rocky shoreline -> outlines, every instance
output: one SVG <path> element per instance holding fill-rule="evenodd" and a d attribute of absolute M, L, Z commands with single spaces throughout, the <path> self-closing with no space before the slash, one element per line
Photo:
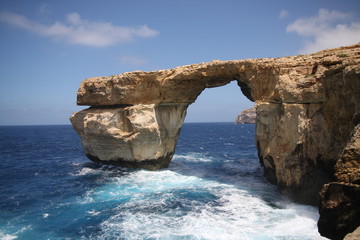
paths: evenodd
<path fill-rule="evenodd" d="M 155 169 L 166 167 L 172 158 L 188 105 L 194 102 L 200 93 L 206 88 L 221 86 L 235 80 L 246 97 L 256 104 L 256 140 L 259 158 L 264 170 L 265 177 L 280 188 L 283 192 L 298 202 L 317 205 L 320 201 L 319 231 L 322 235 L 332 239 L 342 239 L 346 234 L 355 230 L 358 225 L 359 208 L 360 170 L 359 172 L 360 146 L 360 44 L 356 45 L 327 50 L 312 54 L 278 58 L 219 61 L 184 66 L 172 69 L 150 72 L 139 71 L 104 77 L 97 77 L 84 80 L 81 84 L 77 96 L 77 105 L 88 105 L 92 107 L 74 114 L 70 118 L 74 128 L 80 135 L 85 152 L 90 159 L 108 164 Z"/>

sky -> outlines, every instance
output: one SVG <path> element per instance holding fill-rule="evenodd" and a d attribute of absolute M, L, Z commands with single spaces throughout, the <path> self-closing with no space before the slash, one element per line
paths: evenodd
<path fill-rule="evenodd" d="M 184 0 L 180 1 L 162 0 L 42 0 L 0 0 L 0 125 L 69 124 L 69 115 L 86 107 L 76 105 L 76 92 L 82 80 L 91 77 L 112 75 L 136 70 L 151 71 L 216 60 L 230 60 L 254 58 L 278 57 L 301 54 L 352 44 L 360 42 L 360 0 L 295 0 L 289 1 L 247 0 Z M 241 111 L 254 105 L 241 92 L 235 81 L 225 86 L 205 90 L 198 98 L 196 102 L 189 106 L 186 122 L 232 122 Z"/>

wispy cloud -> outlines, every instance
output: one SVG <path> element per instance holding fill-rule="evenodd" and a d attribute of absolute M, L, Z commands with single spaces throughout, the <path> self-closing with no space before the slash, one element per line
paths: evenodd
<path fill-rule="evenodd" d="M 42 14 L 49 14 L 51 13 L 50 6 L 49 4 L 45 3 L 43 4 L 38 7 L 38 11 Z"/>
<path fill-rule="evenodd" d="M 338 11 L 332 11 L 325 9 L 320 9 L 317 15 L 309 18 L 300 18 L 287 26 L 287 32 L 294 32 L 304 38 L 305 46 L 298 52 L 303 53 L 308 53 L 331 48 L 353 44 L 360 42 L 360 21 L 354 21 L 351 14 Z"/>
<path fill-rule="evenodd" d="M 121 56 L 120 59 L 120 64 L 124 65 L 139 66 L 144 65 L 147 61 L 146 59 L 135 56 Z"/>
<path fill-rule="evenodd" d="M 78 13 L 71 13 L 67 15 L 65 22 L 57 21 L 51 25 L 47 25 L 33 21 L 24 16 L 18 14 L 5 12 L 0 12 L 0 21 L 4 22 L 16 27 L 44 36 L 52 38 L 58 41 L 74 44 L 84 45 L 98 47 L 104 47 L 120 43 L 124 43 L 132 41 L 136 38 L 140 37 L 143 38 L 154 37 L 160 33 L 156 30 L 152 29 L 145 25 L 137 27 L 132 27 L 116 26 L 108 22 L 99 22 L 83 19 L 81 17 Z"/>
<path fill-rule="evenodd" d="M 278 17 L 278 18 L 282 19 L 288 17 L 289 16 L 289 12 L 286 10 L 282 9 L 279 14 Z"/>

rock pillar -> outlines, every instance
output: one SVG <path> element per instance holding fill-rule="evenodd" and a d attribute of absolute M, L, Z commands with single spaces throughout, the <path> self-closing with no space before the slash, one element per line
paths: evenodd
<path fill-rule="evenodd" d="M 140 104 L 134 106 L 112 107 L 97 107 L 89 108 L 73 114 L 70 118 L 72 124 L 74 128 L 80 136 L 86 154 L 91 160 L 102 163 L 136 168 L 155 169 L 164 168 L 168 166 L 175 151 L 175 148 L 179 133 L 185 117 L 188 104 Z"/>

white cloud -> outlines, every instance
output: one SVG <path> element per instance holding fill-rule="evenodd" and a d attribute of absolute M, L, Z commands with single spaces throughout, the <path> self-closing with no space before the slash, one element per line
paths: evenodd
<path fill-rule="evenodd" d="M 160 33 L 156 30 L 152 29 L 145 25 L 138 27 L 130 27 L 116 26 L 108 22 L 98 22 L 82 19 L 78 13 L 71 13 L 66 16 L 66 22 L 61 22 L 57 21 L 51 25 L 46 25 L 30 20 L 24 16 L 18 14 L 2 12 L 0 15 L 0 21 L 5 22 L 13 26 L 33 32 L 40 35 L 50 37 L 58 41 L 66 42 L 67 43 L 99 47 L 103 47 L 133 41 L 136 37 L 140 37 L 144 38 L 153 37 Z"/>
<path fill-rule="evenodd" d="M 289 16 L 289 12 L 286 10 L 282 9 L 279 14 L 278 17 L 281 19 L 285 18 Z"/>
<path fill-rule="evenodd" d="M 144 65 L 147 61 L 148 60 L 135 56 L 121 56 L 120 59 L 120 64 L 124 65 L 139 66 Z"/>
<path fill-rule="evenodd" d="M 352 21 L 352 15 L 350 14 L 337 11 L 330 11 L 326 9 L 320 9 L 316 16 L 307 18 L 300 18 L 287 26 L 287 32 L 294 32 L 304 38 L 305 46 L 298 52 L 303 53 L 309 53 L 321 50 L 353 44 L 360 42 L 360 21 Z"/>

